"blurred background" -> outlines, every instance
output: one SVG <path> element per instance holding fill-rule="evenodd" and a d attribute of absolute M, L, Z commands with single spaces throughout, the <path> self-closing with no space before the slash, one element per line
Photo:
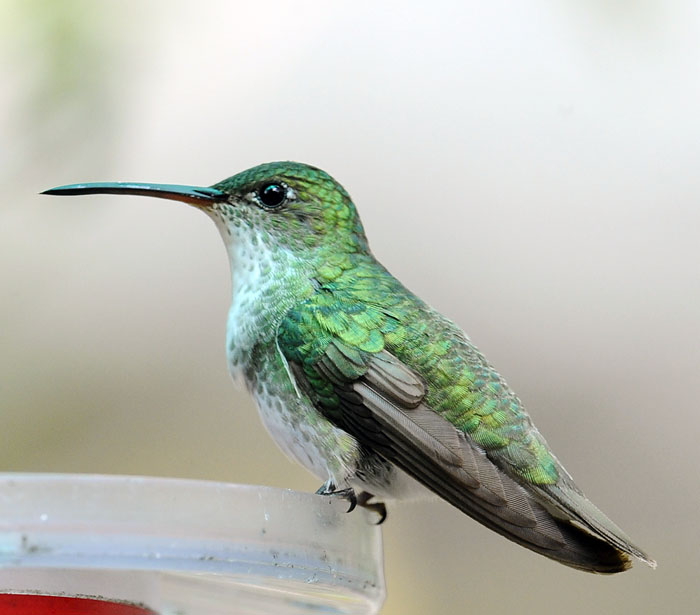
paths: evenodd
<path fill-rule="evenodd" d="M 572 571 L 511 544 L 441 502 L 392 507 L 384 527 L 388 599 L 383 613 L 691 613 L 698 607 L 700 479 L 699 276 L 700 120 L 700 9 L 697 2 L 405 2 L 224 2 L 25 0 L 0 5 L 0 101 L 2 205 L 0 215 L 0 471 L 120 473 L 188 477 L 316 490 L 319 481 L 284 457 L 268 437 L 246 392 L 234 389 L 227 372 L 223 343 L 231 286 L 224 247 L 212 222 L 195 209 L 168 201 L 102 196 L 62 199 L 37 196 L 42 189 L 77 181 L 128 180 L 208 185 L 262 161 L 302 160 L 326 169 L 348 188 L 361 212 L 374 252 L 407 286 L 463 326 L 524 400 L 540 429 L 586 493 L 660 563 L 655 572 L 642 565 L 610 579 Z"/>

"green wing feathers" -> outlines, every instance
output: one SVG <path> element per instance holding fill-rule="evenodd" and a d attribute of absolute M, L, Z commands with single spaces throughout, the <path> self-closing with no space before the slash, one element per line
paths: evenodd
<path fill-rule="evenodd" d="M 583 496 L 551 453 L 516 396 L 460 330 L 405 289 L 375 261 L 369 259 L 359 262 L 333 262 L 319 276 L 317 292 L 289 312 L 278 330 L 278 344 L 302 389 L 330 420 L 476 520 L 516 542 L 570 566 L 594 572 L 617 572 L 630 566 L 626 553 L 650 561 L 628 538 Z"/>
<path fill-rule="evenodd" d="M 457 327 L 414 296 L 375 262 L 346 264 L 347 270 L 335 265 L 342 273 L 331 280 L 323 279 L 324 284 L 312 297 L 291 311 L 280 330 L 280 345 L 293 360 L 304 366 L 306 375 L 327 398 L 325 404 L 333 405 L 333 390 L 314 367 L 330 346 L 330 350 L 344 376 L 351 379 L 361 376 L 367 368 L 363 353 L 376 354 L 386 349 L 422 378 L 427 386 L 426 401 L 432 410 L 442 416 L 520 478 L 532 484 L 555 484 L 559 477 L 558 465 L 517 398 L 497 373 Z"/>

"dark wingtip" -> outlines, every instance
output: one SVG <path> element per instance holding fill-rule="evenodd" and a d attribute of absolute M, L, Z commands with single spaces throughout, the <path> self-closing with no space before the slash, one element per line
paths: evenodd
<path fill-rule="evenodd" d="M 591 565 L 586 565 L 580 570 L 601 574 L 615 574 L 629 570 L 632 566 L 632 561 L 631 557 L 616 549 L 614 553 L 606 554 L 600 554 L 598 561 Z"/>
<path fill-rule="evenodd" d="M 555 550 L 549 553 L 543 552 L 543 554 L 564 564 L 582 571 L 599 574 L 614 574 L 626 571 L 632 567 L 633 560 L 631 556 L 614 545 L 574 523 L 561 520 L 556 522 L 565 539 L 565 547 L 560 550 Z"/>

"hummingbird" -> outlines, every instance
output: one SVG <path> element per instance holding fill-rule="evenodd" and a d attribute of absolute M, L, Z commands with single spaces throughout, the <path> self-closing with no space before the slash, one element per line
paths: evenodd
<path fill-rule="evenodd" d="M 217 225 L 226 246 L 231 268 L 233 297 L 227 323 L 227 359 L 232 377 L 243 381 L 255 400 L 265 427 L 283 451 L 324 481 L 317 494 L 341 496 L 378 514 L 381 523 L 386 516 L 386 503 L 433 493 L 492 530 L 533 551 L 573 568 L 596 573 L 616 573 L 631 567 L 631 555 L 655 568 L 656 563 L 582 493 L 536 428 L 521 401 L 461 328 L 403 286 L 372 254 L 358 212 L 348 192 L 324 170 L 296 162 L 272 162 L 254 167 L 208 187 L 143 183 L 91 183 L 62 186 L 43 192 L 50 195 L 119 194 L 148 196 L 183 201 L 205 212 Z"/>

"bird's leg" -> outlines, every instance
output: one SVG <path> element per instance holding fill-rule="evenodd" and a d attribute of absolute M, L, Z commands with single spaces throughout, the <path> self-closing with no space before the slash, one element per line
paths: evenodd
<path fill-rule="evenodd" d="M 315 494 L 320 495 L 330 495 L 336 491 L 336 486 L 332 479 L 330 478 L 318 488 Z"/>
<path fill-rule="evenodd" d="M 370 492 L 362 491 L 357 497 L 357 505 L 372 511 L 378 514 L 380 518 L 376 525 L 381 525 L 386 520 L 387 512 L 385 504 L 381 502 L 368 503 L 374 496 Z"/>
<path fill-rule="evenodd" d="M 350 504 L 348 509 L 346 512 L 348 513 L 354 510 L 357 504 L 357 497 L 353 488 L 347 488 L 338 490 L 332 479 L 328 479 L 316 492 L 316 494 L 325 496 L 340 497 L 347 499 Z"/>

